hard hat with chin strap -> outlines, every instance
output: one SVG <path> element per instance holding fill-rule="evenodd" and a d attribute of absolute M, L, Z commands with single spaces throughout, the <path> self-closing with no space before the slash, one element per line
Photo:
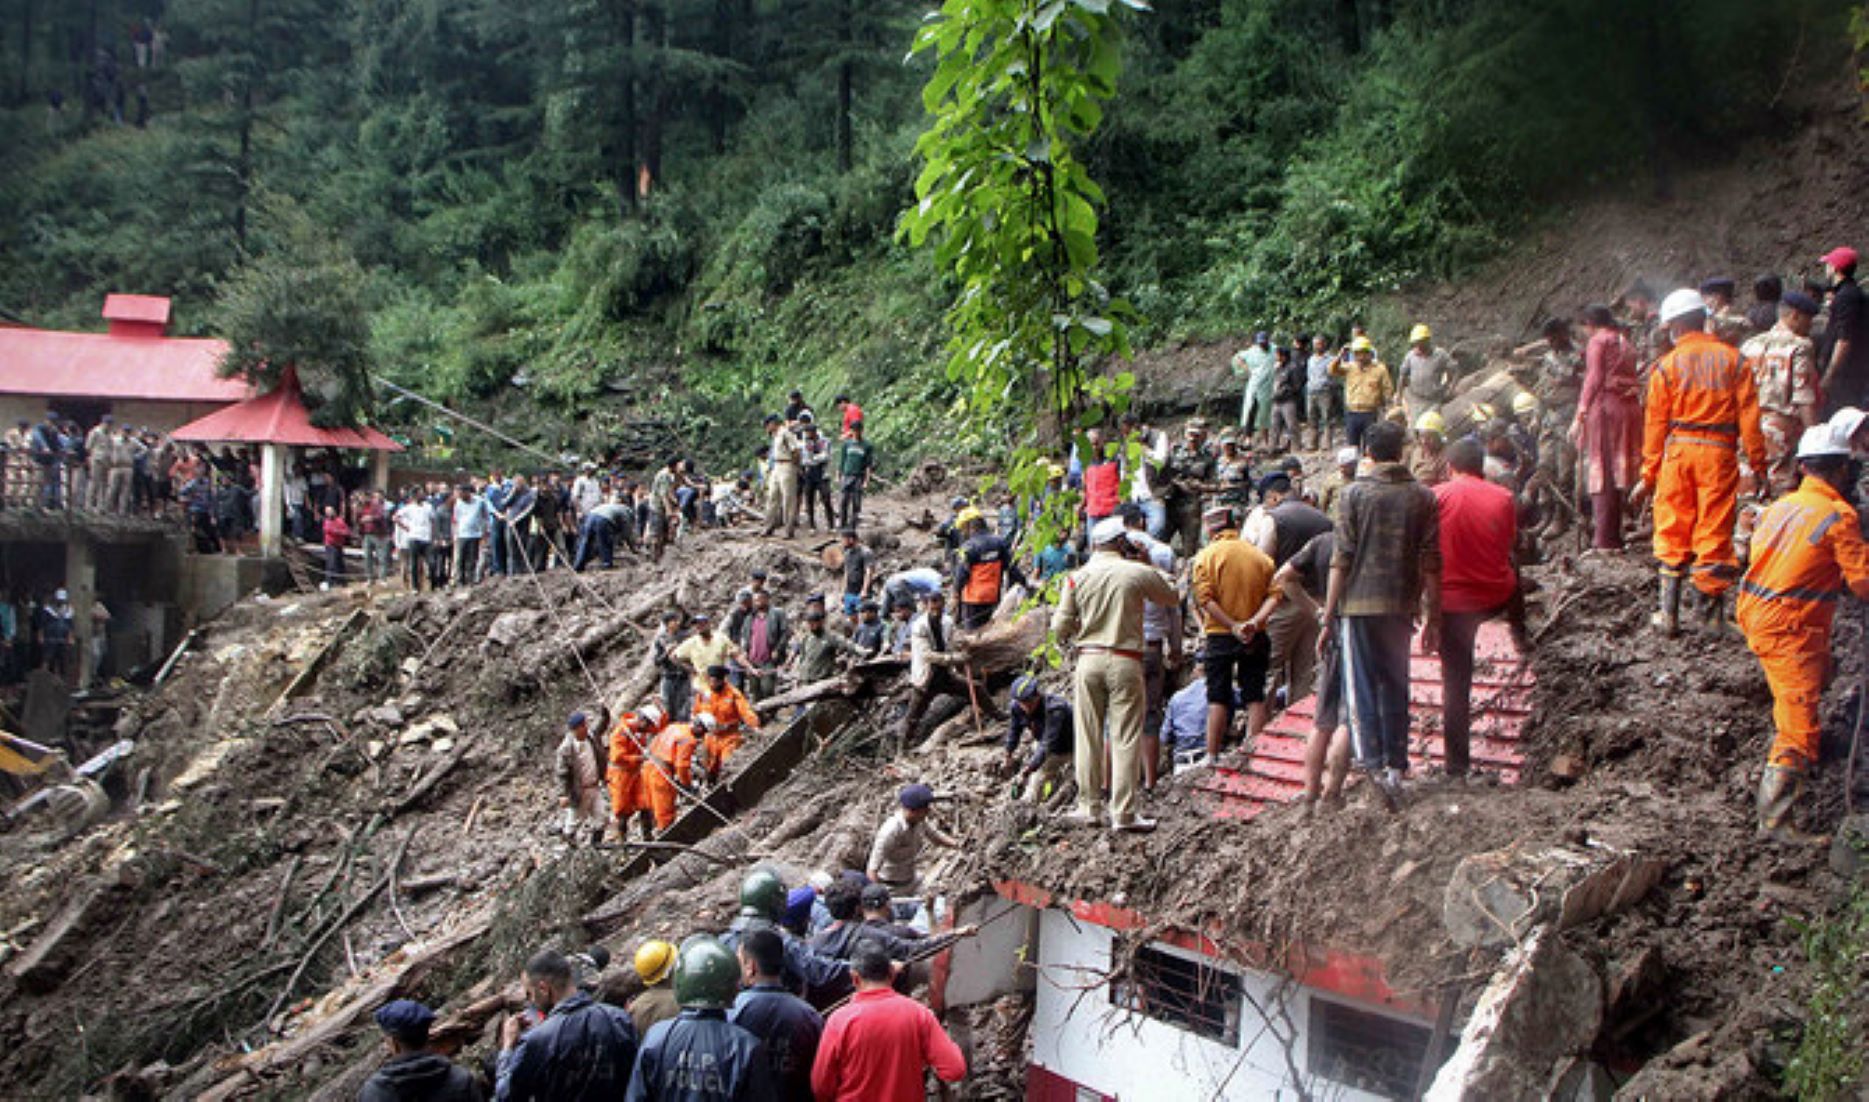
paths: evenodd
<path fill-rule="evenodd" d="M 667 941 L 658 939 L 645 942 L 637 951 L 634 958 L 634 969 L 645 984 L 653 987 L 666 979 L 675 964 L 677 952 L 675 946 Z"/>
<path fill-rule="evenodd" d="M 1659 309 L 1659 319 L 1664 325 L 1697 312 L 1704 314 L 1707 310 L 1705 300 L 1698 290 L 1690 288 L 1682 288 L 1669 293 L 1663 300 Z"/>
<path fill-rule="evenodd" d="M 1431 340 L 1433 335 L 1429 326 L 1425 324 L 1417 324 L 1411 329 L 1408 341 L 1412 344 Z"/>
<path fill-rule="evenodd" d="M 1444 434 L 1446 430 L 1445 420 L 1439 412 L 1434 410 L 1429 410 L 1422 413 L 1417 420 L 1415 427 L 1416 432 Z"/>
<path fill-rule="evenodd" d="M 1538 399 L 1531 392 L 1521 391 L 1513 397 L 1512 408 L 1515 414 L 1522 414 L 1536 411 L 1539 407 Z"/>

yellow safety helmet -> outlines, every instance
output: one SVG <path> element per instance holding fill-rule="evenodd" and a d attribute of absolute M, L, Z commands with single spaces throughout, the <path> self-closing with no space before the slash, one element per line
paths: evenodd
<path fill-rule="evenodd" d="M 634 967 L 638 975 L 646 985 L 655 986 L 667 978 L 675 966 L 677 955 L 676 946 L 665 940 L 651 940 L 644 943 L 635 954 Z"/>
<path fill-rule="evenodd" d="M 1048 464 L 1048 474 L 1050 479 L 1061 479 L 1065 477 L 1067 473 L 1067 469 L 1065 465 L 1054 461 Z"/>
<path fill-rule="evenodd" d="M 1433 335 L 1429 325 L 1417 323 L 1410 331 L 1409 340 L 1410 344 L 1431 340 Z"/>
<path fill-rule="evenodd" d="M 1492 420 L 1496 414 L 1494 407 L 1486 403 L 1481 402 L 1474 405 L 1470 412 L 1470 417 L 1476 424 L 1484 425 Z"/>
<path fill-rule="evenodd" d="M 1420 415 L 1415 426 L 1416 432 L 1430 432 L 1438 434 L 1444 434 L 1446 430 L 1445 420 L 1437 410 L 1427 410 Z"/>
<path fill-rule="evenodd" d="M 1538 399 L 1531 392 L 1521 391 L 1514 396 L 1512 403 L 1512 409 L 1515 414 L 1522 414 L 1534 412 L 1538 409 L 1539 405 Z"/>
<path fill-rule="evenodd" d="M 1370 352 L 1374 352 L 1374 345 L 1367 336 L 1358 336 L 1352 340 L 1350 347 L 1352 352 L 1362 352 L 1366 351 Z"/>
<path fill-rule="evenodd" d="M 955 528 L 964 528 L 968 525 L 975 522 L 984 522 L 985 518 L 983 514 L 977 507 L 969 506 L 961 511 L 955 518 Z"/>

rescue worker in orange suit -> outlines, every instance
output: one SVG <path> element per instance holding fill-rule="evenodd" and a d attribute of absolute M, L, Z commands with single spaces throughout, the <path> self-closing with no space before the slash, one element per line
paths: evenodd
<path fill-rule="evenodd" d="M 1800 486 L 1765 510 L 1752 535 L 1750 563 L 1735 607 L 1749 647 L 1759 659 L 1773 695 L 1775 736 L 1758 793 L 1759 834 L 1785 841 L 1804 840 L 1789 821 L 1808 769 L 1817 760 L 1821 724 L 1819 706 L 1830 663 L 1832 620 L 1845 587 L 1859 599 L 1869 599 L 1869 548 L 1862 536 L 1857 513 L 1842 493 L 1849 480 L 1849 443 L 1826 424 L 1805 430 L 1795 453 L 1803 476 Z"/>
<path fill-rule="evenodd" d="M 1002 597 L 1007 579 L 1022 587 L 1028 584 L 1014 558 L 1012 547 L 1004 537 L 988 531 L 985 517 L 977 508 L 968 507 L 956 520 L 965 540 L 955 561 L 954 582 L 959 604 L 958 628 L 967 631 L 979 630 L 990 622 Z"/>
<path fill-rule="evenodd" d="M 653 814 L 657 831 L 665 830 L 675 821 L 678 798 L 678 784 L 682 790 L 691 788 L 693 782 L 692 765 L 697 748 L 694 727 L 712 723 L 709 716 L 705 721 L 698 719 L 695 724 L 671 723 L 662 728 L 651 741 L 641 774 L 643 788 Z"/>
<path fill-rule="evenodd" d="M 1666 296 L 1659 315 L 1673 338 L 1673 349 L 1660 360 L 1648 382 L 1641 482 L 1631 495 L 1636 505 L 1652 494 L 1654 506 L 1653 548 L 1660 565 L 1660 605 L 1653 622 L 1668 637 L 1678 632 L 1683 580 L 1691 575 L 1705 623 L 1718 626 L 1724 594 L 1738 578 L 1738 563 L 1733 542 L 1739 487 L 1738 463 L 1741 447 L 1753 471 L 1761 477 L 1768 467 L 1754 377 L 1737 350 L 1704 331 L 1708 308 L 1697 291 L 1682 288 Z"/>
<path fill-rule="evenodd" d="M 612 813 L 619 839 L 627 841 L 631 817 L 639 817 L 645 841 L 653 836 L 652 807 L 644 781 L 644 758 L 650 741 L 667 723 L 659 706 L 652 702 L 633 713 L 623 713 L 609 737 L 607 778 Z"/>
<path fill-rule="evenodd" d="M 702 751 L 703 767 L 709 784 L 717 782 L 722 768 L 728 759 L 743 744 L 743 731 L 760 729 L 760 720 L 745 695 L 727 680 L 728 669 L 724 666 L 711 666 L 707 671 L 707 686 L 696 694 L 695 713 L 697 719 L 704 714 L 713 720 L 713 729 L 704 735 Z"/>

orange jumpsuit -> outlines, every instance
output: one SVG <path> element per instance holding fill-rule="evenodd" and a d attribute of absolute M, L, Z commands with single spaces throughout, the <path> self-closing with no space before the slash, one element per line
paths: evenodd
<path fill-rule="evenodd" d="M 692 786 L 692 764 L 696 749 L 696 741 L 690 724 L 677 723 L 666 726 L 651 742 L 641 775 L 650 807 L 653 812 L 658 831 L 665 830 L 675 821 L 678 795 L 677 783 L 684 788 Z"/>
<path fill-rule="evenodd" d="M 1860 533 L 1857 513 L 1827 481 L 1807 476 L 1798 488 L 1766 509 L 1753 533 L 1751 563 L 1740 588 L 1735 614 L 1750 647 L 1759 659 L 1773 694 L 1776 733 L 1768 764 L 1801 770 L 1817 760 L 1820 730 L 1819 703 L 1828 672 L 1834 611 L 1845 585 L 1860 599 L 1869 599 L 1869 549 Z"/>
<path fill-rule="evenodd" d="M 694 712 L 697 716 L 704 713 L 714 716 L 717 730 L 704 736 L 705 766 L 710 774 L 716 776 L 727 760 L 742 745 L 744 729 L 758 730 L 760 726 L 759 718 L 743 693 L 730 683 L 724 683 L 718 693 L 705 684 L 697 689 Z"/>
<path fill-rule="evenodd" d="M 1768 470 L 1755 382 L 1737 350 L 1706 333 L 1689 332 L 1660 361 L 1648 382 L 1641 480 L 1654 491 L 1654 551 L 1664 575 L 1682 575 L 1692 566 L 1693 584 L 1705 594 L 1722 595 L 1739 575 L 1733 542 L 1738 494 L 1738 450 L 1742 446 L 1755 473 Z"/>
<path fill-rule="evenodd" d="M 640 811 L 651 810 L 651 805 L 644 787 L 643 775 L 643 758 L 647 740 L 658 728 L 641 721 L 637 713 L 625 713 L 610 734 L 607 777 L 613 816 L 621 822 Z"/>

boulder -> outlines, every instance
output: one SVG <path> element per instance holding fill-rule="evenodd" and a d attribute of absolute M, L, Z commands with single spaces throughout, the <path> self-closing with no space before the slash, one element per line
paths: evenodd
<path fill-rule="evenodd" d="M 1471 855 L 1460 862 L 1447 884 L 1442 917 L 1452 939 L 1460 946 L 1497 948 L 1516 944 L 1534 925 L 1553 924 L 1559 931 L 1632 906 L 1657 884 L 1665 871 L 1666 863 L 1629 852 L 1594 846 L 1561 846 L 1528 853 L 1511 849 Z"/>
<path fill-rule="evenodd" d="M 1456 1102 L 1503 1098 L 1592 1097 L 1578 1081 L 1573 1063 L 1591 1046 L 1602 1022 L 1603 984 L 1585 959 L 1562 946 L 1556 927 L 1548 924 L 1538 926 L 1484 991 L 1464 1029 L 1457 1050 L 1440 1069 L 1423 1098 L 1428 1102 Z M 1558 1086 L 1566 1086 L 1572 1093 L 1559 1095 Z"/>

